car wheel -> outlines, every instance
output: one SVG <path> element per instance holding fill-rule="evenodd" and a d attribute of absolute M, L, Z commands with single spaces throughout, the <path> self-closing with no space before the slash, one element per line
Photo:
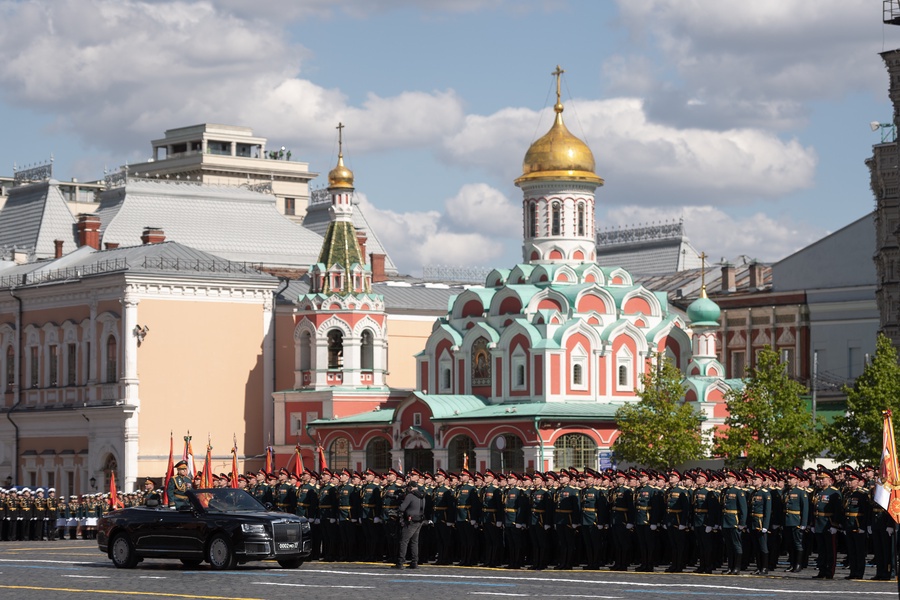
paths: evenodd
<path fill-rule="evenodd" d="M 208 545 L 207 556 L 207 560 L 212 568 L 216 570 L 225 570 L 233 568 L 236 562 L 235 556 L 229 541 L 224 535 L 218 534 L 212 538 Z"/>
<path fill-rule="evenodd" d="M 120 533 L 112 539 L 110 555 L 113 563 L 117 568 L 133 568 L 138 564 L 138 559 L 134 551 L 133 545 L 125 533 Z"/>
<path fill-rule="evenodd" d="M 299 558 L 295 558 L 291 559 L 280 559 L 277 561 L 280 566 L 287 569 L 294 569 L 298 568 L 302 565 L 304 561 Z"/>
<path fill-rule="evenodd" d="M 182 558 L 181 561 L 184 566 L 190 568 L 196 568 L 202 563 L 202 559 L 192 559 Z"/>

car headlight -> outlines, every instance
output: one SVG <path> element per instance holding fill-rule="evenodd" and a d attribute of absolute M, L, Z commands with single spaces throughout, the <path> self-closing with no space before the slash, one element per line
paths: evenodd
<path fill-rule="evenodd" d="M 241 525 L 242 532 L 244 533 L 265 535 L 266 533 L 265 524 L 251 524 L 245 523 Z"/>

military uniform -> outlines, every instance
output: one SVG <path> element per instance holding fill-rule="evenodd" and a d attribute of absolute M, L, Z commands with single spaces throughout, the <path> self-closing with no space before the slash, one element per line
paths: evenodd
<path fill-rule="evenodd" d="M 167 487 L 167 495 L 169 506 L 176 509 L 190 506 L 187 496 L 187 490 L 192 489 L 193 483 L 188 475 L 177 474 L 171 478 Z M 180 461 L 175 465 L 176 473 L 180 469 L 186 469 L 187 465 L 186 461 Z"/>
<path fill-rule="evenodd" d="M 518 484 L 518 476 L 512 473 L 508 477 L 509 483 L 504 495 L 503 508 L 504 521 L 503 522 L 507 553 L 507 566 L 511 569 L 520 569 L 523 565 L 526 542 L 527 527 L 530 520 L 530 503 L 527 493 Z"/>
<path fill-rule="evenodd" d="M 582 520 L 580 504 L 580 492 L 566 480 L 570 476 L 564 469 L 560 474 L 560 487 L 556 498 L 555 513 L 555 528 L 557 536 L 557 553 L 556 570 L 567 570 L 572 569 L 574 565 L 576 545 L 576 531 L 580 528 Z"/>
<path fill-rule="evenodd" d="M 747 517 L 747 498 L 743 490 L 735 485 L 726 483 L 721 496 L 722 508 L 722 528 L 726 555 L 728 563 L 726 574 L 738 574 L 741 568 L 743 556 L 743 547 L 741 541 L 741 531 L 746 527 Z M 730 470 L 726 475 L 738 479 L 740 475 Z"/>
<path fill-rule="evenodd" d="M 691 517 L 699 563 L 696 573 L 712 574 L 713 564 L 713 551 L 714 545 L 713 540 L 714 530 L 719 527 L 721 520 L 721 507 L 717 491 L 698 479 L 698 484 L 692 495 L 692 506 Z"/>
<path fill-rule="evenodd" d="M 535 486 L 531 492 L 531 514 L 529 531 L 532 551 L 532 569 L 541 571 L 547 567 L 550 557 L 550 545 L 548 532 L 554 521 L 554 503 L 551 493 L 544 485 L 543 476 L 538 472 L 533 475 Z"/>
<path fill-rule="evenodd" d="M 465 470 L 461 472 L 461 483 L 456 489 L 456 508 L 455 525 L 459 538 L 459 566 L 474 566 L 476 562 L 476 549 L 477 540 L 475 527 L 478 521 L 478 517 L 481 511 L 480 500 L 476 488 L 468 482 L 472 474 Z"/>
<path fill-rule="evenodd" d="M 639 562 L 638 572 L 653 572 L 656 554 L 656 538 L 654 534 L 661 522 L 663 514 L 662 496 L 657 488 L 650 485 L 648 481 L 644 481 L 634 492 L 635 524 L 635 535 L 638 548 Z M 642 479 L 652 476 L 648 471 L 641 471 Z"/>
<path fill-rule="evenodd" d="M 500 489 L 495 482 L 497 475 L 490 470 L 485 473 L 486 478 L 491 478 L 480 490 L 480 498 L 482 507 L 481 514 L 481 524 L 483 529 L 484 543 L 484 564 L 489 567 L 499 567 L 503 558 L 504 496 Z"/>
<path fill-rule="evenodd" d="M 815 495 L 812 502 L 814 522 L 814 530 L 818 552 L 818 559 L 817 564 L 818 572 L 815 578 L 828 579 L 833 579 L 836 559 L 836 534 L 843 522 L 843 506 L 840 492 L 831 484 L 833 480 L 830 472 L 821 469 L 817 478 L 822 483 Z"/>
<path fill-rule="evenodd" d="M 611 570 L 616 571 L 627 571 L 630 563 L 631 555 L 631 538 L 636 518 L 635 514 L 634 495 L 633 489 L 620 480 L 626 477 L 625 473 L 619 472 L 618 477 L 620 482 L 613 490 L 610 497 L 611 512 L 610 517 L 610 525 L 613 537 L 614 553 L 614 564 Z"/>
<path fill-rule="evenodd" d="M 437 540 L 437 565 L 450 565 L 453 561 L 453 534 L 455 526 L 456 508 L 456 500 L 454 492 L 446 481 L 449 475 L 446 471 L 440 470 L 436 473 L 440 476 L 440 481 L 432 493 L 433 503 L 433 518 Z M 398 494 L 401 492 L 398 485 Z"/>
<path fill-rule="evenodd" d="M 751 494 L 748 507 L 749 511 L 748 526 L 751 533 L 756 559 L 757 568 L 754 574 L 761 575 L 767 575 L 769 562 L 768 533 L 771 526 L 772 510 L 772 500 L 770 491 L 762 486 L 761 479 L 758 487 L 754 488 Z"/>
<path fill-rule="evenodd" d="M 844 524 L 843 529 L 846 535 L 847 549 L 847 556 L 850 572 L 846 579 L 864 579 L 865 571 L 867 550 L 866 546 L 867 532 L 872 526 L 872 502 L 866 490 L 862 486 L 862 477 L 859 473 L 851 472 L 846 476 L 858 482 L 857 487 L 850 486 L 843 498 Z"/>

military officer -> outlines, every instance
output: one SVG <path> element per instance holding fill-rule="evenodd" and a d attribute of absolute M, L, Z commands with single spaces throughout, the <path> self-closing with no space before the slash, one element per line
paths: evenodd
<path fill-rule="evenodd" d="M 610 570 L 617 571 L 627 571 L 631 560 L 631 538 L 636 518 L 634 500 L 634 491 L 627 485 L 628 475 L 621 470 L 616 472 L 616 486 L 611 493 L 610 498 L 611 511 L 610 516 L 610 524 L 613 537 L 613 544 L 615 552 L 614 563 Z"/>
<path fill-rule="evenodd" d="M 866 544 L 866 535 L 872 526 L 872 502 L 868 493 L 864 486 L 864 477 L 859 472 L 852 470 L 844 475 L 847 482 L 847 491 L 843 497 L 844 524 L 843 529 L 846 535 L 847 551 L 847 556 L 850 572 L 846 579 L 863 579 L 865 574 L 867 549 Z"/>
<path fill-rule="evenodd" d="M 542 570 L 547 568 L 550 557 L 550 545 L 548 532 L 554 521 L 553 511 L 554 503 L 552 496 L 546 485 L 546 475 L 536 470 L 532 475 L 533 485 L 531 492 L 531 517 L 529 530 L 532 552 L 532 570 Z"/>
<path fill-rule="evenodd" d="M 725 474 L 725 485 L 721 494 L 722 510 L 722 529 L 728 567 L 724 574 L 739 574 L 741 569 L 743 557 L 743 548 L 741 540 L 741 533 L 746 527 L 748 507 L 746 493 L 736 484 L 741 477 L 735 470 L 727 470 Z"/>
<path fill-rule="evenodd" d="M 769 556 L 768 541 L 768 533 L 771 526 L 772 510 L 771 492 L 763 486 L 764 476 L 758 471 L 754 471 L 751 477 L 752 490 L 748 507 L 749 512 L 748 525 L 751 534 L 756 560 L 757 569 L 752 573 L 756 575 L 768 575 Z"/>
<path fill-rule="evenodd" d="M 706 574 L 712 574 L 713 531 L 721 521 L 721 508 L 718 494 L 714 488 L 709 485 L 709 475 L 701 470 L 696 473 L 695 478 L 696 485 L 692 497 L 692 522 L 699 564 L 695 572 Z"/>
<path fill-rule="evenodd" d="M 167 489 L 168 507 L 178 509 L 189 506 L 189 501 L 187 497 L 187 490 L 192 488 L 192 482 L 187 473 L 188 466 L 186 461 L 182 460 L 175 464 L 176 475 L 170 479 Z"/>
<path fill-rule="evenodd" d="M 559 471 L 559 489 L 557 494 L 554 512 L 555 516 L 555 527 L 557 538 L 557 551 L 556 570 L 571 570 L 574 565 L 576 545 L 576 534 L 581 525 L 582 520 L 580 504 L 580 492 L 572 485 L 571 474 L 564 469 Z"/>
<path fill-rule="evenodd" d="M 655 534 L 661 522 L 662 516 L 662 496 L 657 488 L 650 484 L 651 473 L 650 469 L 639 469 L 638 485 L 634 492 L 635 519 L 634 523 L 640 563 L 637 572 L 653 572 L 656 553 Z"/>
<path fill-rule="evenodd" d="M 530 518 L 529 510 L 530 506 L 526 493 L 520 486 L 519 475 L 512 471 L 507 474 L 507 486 L 503 500 L 503 522 L 507 553 L 507 568 L 512 569 L 518 569 L 523 566 L 527 529 Z"/>
<path fill-rule="evenodd" d="M 819 579 L 833 579 L 835 567 L 836 541 L 836 535 L 843 523 L 843 506 L 840 492 L 833 485 L 834 481 L 832 472 L 823 467 L 819 469 L 816 479 L 819 488 L 813 499 L 812 504 L 814 519 L 814 530 L 818 553 L 818 559 L 817 563 L 818 573 L 813 577 Z"/>
<path fill-rule="evenodd" d="M 370 468 L 364 472 L 364 482 L 360 489 L 361 503 L 360 520 L 365 543 L 365 560 L 372 562 L 381 560 L 381 542 L 383 537 L 382 514 L 383 510 L 382 501 L 382 491 L 380 486 L 375 483 L 375 479 L 378 474 Z"/>

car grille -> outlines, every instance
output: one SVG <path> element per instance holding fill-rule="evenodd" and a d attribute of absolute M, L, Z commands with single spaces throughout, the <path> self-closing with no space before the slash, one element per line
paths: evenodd
<path fill-rule="evenodd" d="M 301 523 L 274 523 L 274 545 L 276 554 L 296 554 L 302 549 L 301 542 Z"/>

